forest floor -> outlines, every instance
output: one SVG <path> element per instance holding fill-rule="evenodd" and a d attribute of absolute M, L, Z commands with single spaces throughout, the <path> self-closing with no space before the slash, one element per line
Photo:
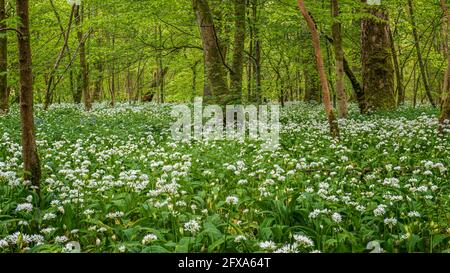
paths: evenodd
<path fill-rule="evenodd" d="M 301 252 L 363 252 L 367 245 L 380 246 L 384 252 L 450 252 L 450 137 L 442 138 L 437 137 L 437 111 L 427 107 L 412 108 L 405 106 L 394 111 L 365 116 L 359 115 L 355 106 L 351 106 L 350 119 L 340 120 L 341 136 L 340 142 L 330 139 L 322 107 L 299 103 L 282 109 L 280 147 L 276 152 L 262 151 L 256 140 L 232 141 L 173 142 L 170 136 L 170 105 L 142 104 L 119 104 L 114 109 L 99 103 L 89 114 L 76 105 L 54 105 L 45 113 L 38 105 L 36 111 L 37 138 L 43 171 L 41 202 L 22 179 L 19 113 L 16 107 L 6 116 L 0 116 L 0 252 Z"/>

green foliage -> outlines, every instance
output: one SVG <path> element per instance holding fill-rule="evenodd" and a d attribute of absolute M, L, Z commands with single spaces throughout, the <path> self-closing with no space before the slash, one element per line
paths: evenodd
<path fill-rule="evenodd" d="M 42 198 L 39 204 L 37 196 L 21 178 L 21 160 L 18 109 L 14 106 L 10 114 L 0 117 L 0 252 L 70 252 L 72 244 L 79 244 L 82 252 L 309 252 L 315 250 L 326 252 L 363 252 L 369 242 L 377 241 L 386 252 L 446 252 L 449 248 L 450 187 L 449 183 L 449 138 L 437 138 L 436 133 L 437 123 L 436 110 L 426 107 L 414 109 L 408 106 L 367 116 L 358 115 L 355 105 L 350 106 L 350 119 L 340 121 L 341 139 L 339 143 L 327 136 L 327 121 L 321 107 L 302 103 L 284 108 L 281 114 L 282 129 L 279 149 L 272 153 L 259 150 L 259 141 L 216 141 L 174 142 L 170 137 L 170 105 L 146 104 L 119 104 L 114 109 L 105 104 L 95 104 L 92 113 L 85 113 L 81 107 L 68 104 L 53 106 L 46 112 L 37 106 L 36 119 L 38 143 L 43 169 Z"/>

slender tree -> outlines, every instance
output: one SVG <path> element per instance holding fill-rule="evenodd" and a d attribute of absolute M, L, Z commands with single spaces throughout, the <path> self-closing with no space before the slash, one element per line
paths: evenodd
<path fill-rule="evenodd" d="M 235 35 L 234 39 L 233 60 L 232 70 L 231 77 L 231 91 L 234 103 L 240 103 L 242 99 L 242 89 L 243 67 L 244 54 L 245 42 L 245 36 L 246 26 L 245 22 L 246 18 L 246 0 L 234 0 L 235 14 Z"/>
<path fill-rule="evenodd" d="M 89 77 L 86 56 L 86 48 L 85 44 L 86 42 L 83 36 L 82 28 L 81 26 L 82 22 L 83 10 L 84 10 L 82 5 L 76 5 L 75 12 L 75 20 L 77 28 L 77 36 L 79 44 L 79 52 L 81 72 L 82 83 L 81 84 L 84 104 L 86 111 L 90 111 L 92 106 L 90 93 L 89 90 Z"/>
<path fill-rule="evenodd" d="M 412 27 L 412 31 L 414 39 L 415 46 L 421 74 L 422 80 L 428 100 L 433 107 L 437 107 L 434 101 L 431 93 L 430 86 L 428 80 L 425 64 L 420 47 L 420 42 L 419 37 L 417 32 L 417 28 L 414 10 L 414 6 L 413 5 L 412 0 L 408 0 L 408 8 Z"/>
<path fill-rule="evenodd" d="M 403 87 L 403 78 L 399 64 L 396 47 L 395 48 L 395 43 L 393 35 L 391 30 L 388 27 L 389 34 L 389 38 L 391 42 L 391 52 L 392 52 L 394 68 L 396 76 L 397 88 L 397 105 L 401 105 L 404 103 L 405 99 L 405 91 Z"/>
<path fill-rule="evenodd" d="M 0 31 L 0 114 L 8 112 L 9 104 L 9 94 L 7 82 L 7 43 L 6 24 L 5 19 L 7 18 L 5 0 L 0 0 L 0 29 L 4 29 Z"/>
<path fill-rule="evenodd" d="M 341 24 L 338 17 L 340 13 L 338 0 L 331 0 L 332 8 L 332 15 L 334 19 L 332 28 L 333 40 L 333 45 L 335 50 L 336 68 L 336 89 L 338 104 L 338 114 L 340 118 L 346 118 L 348 113 L 347 98 L 344 88 L 344 52 L 342 47 L 341 28 Z"/>
<path fill-rule="evenodd" d="M 51 103 L 52 103 L 53 95 L 52 89 L 55 76 L 55 74 L 64 56 L 66 49 L 68 52 L 68 43 L 70 35 L 70 31 L 72 23 L 74 12 L 76 7 L 77 6 L 73 5 L 68 24 L 67 31 L 63 30 L 64 42 L 64 43 L 60 51 L 51 71 L 49 77 L 45 98 L 44 108 L 46 111 Z M 51 4 L 53 9 L 54 9 L 56 14 L 58 14 L 55 7 L 53 3 L 53 1 L 50 1 Z M 58 15 L 57 16 L 58 21 L 60 21 L 60 19 Z"/>
<path fill-rule="evenodd" d="M 254 40 L 253 45 L 254 47 L 252 51 L 254 60 L 253 65 L 253 69 L 255 84 L 255 91 L 253 96 L 253 100 L 258 103 L 260 103 L 262 99 L 262 93 L 261 95 L 262 85 L 262 80 L 261 73 L 262 67 L 261 63 L 262 63 L 261 59 L 262 43 L 260 35 L 260 25 L 259 21 L 258 10 L 263 8 L 264 4 L 262 1 L 261 3 L 257 0 L 252 0 L 252 14 L 253 32 Z"/>
<path fill-rule="evenodd" d="M 17 14 L 20 19 L 17 29 L 18 33 L 19 68 L 20 72 L 20 106 L 22 137 L 22 151 L 24 170 L 24 179 L 31 182 L 39 191 L 39 184 L 41 176 L 41 168 L 37 148 L 35 136 L 35 129 L 33 111 L 33 88 L 32 71 L 31 67 L 32 59 L 30 42 L 29 23 L 29 0 L 16 0 L 16 8 Z"/>
<path fill-rule="evenodd" d="M 317 69 L 319 73 L 320 80 L 322 87 L 322 93 L 323 101 L 329 124 L 330 132 L 333 137 L 339 137 L 339 127 L 333 111 L 331 102 L 329 89 L 328 82 L 326 74 L 324 67 L 323 60 L 321 52 L 319 35 L 315 24 L 308 12 L 304 4 L 304 0 L 298 0 L 298 6 L 310 30 L 314 49 L 315 49 L 315 54 L 317 66 Z"/>

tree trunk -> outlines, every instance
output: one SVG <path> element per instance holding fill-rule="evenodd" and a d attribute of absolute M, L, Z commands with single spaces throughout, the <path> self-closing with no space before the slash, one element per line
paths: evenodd
<path fill-rule="evenodd" d="M 90 94 L 89 89 L 89 78 L 86 57 L 85 40 L 83 39 L 83 35 L 81 27 L 83 12 L 83 6 L 76 6 L 75 13 L 76 22 L 77 28 L 77 35 L 80 46 L 79 47 L 79 52 L 80 62 L 82 81 L 82 90 L 84 105 L 86 111 L 90 111 L 92 107 Z M 81 8 L 81 13 L 80 11 Z"/>
<path fill-rule="evenodd" d="M 249 28 L 249 34 L 248 45 L 249 51 L 247 61 L 247 69 L 246 73 L 247 79 L 247 101 L 252 101 L 253 89 L 254 84 L 253 83 L 253 73 L 252 68 L 254 65 L 254 56 L 253 52 L 254 46 L 253 47 L 254 41 L 254 27 L 255 25 L 253 21 L 250 13 L 251 9 L 251 1 L 249 0 L 247 2 L 248 7 L 247 12 L 247 17 Z"/>
<path fill-rule="evenodd" d="M 50 3 L 60 26 L 60 28 L 64 37 L 64 43 L 59 53 L 51 71 L 50 70 L 49 79 L 47 84 L 47 88 L 45 96 L 44 108 L 46 111 L 53 100 L 53 83 L 55 76 L 55 74 L 58 68 L 66 50 L 68 51 L 68 42 L 70 35 L 71 26 L 75 8 L 77 8 L 73 5 L 69 19 L 68 27 L 66 32 L 62 25 L 61 20 L 52 0 Z"/>
<path fill-rule="evenodd" d="M 304 4 L 303 0 L 298 0 L 298 5 L 301 12 L 306 21 L 309 28 L 310 28 L 313 45 L 315 52 L 317 67 L 322 87 L 322 91 L 323 101 L 329 124 L 330 130 L 330 134 L 335 138 L 339 138 L 339 127 L 332 108 L 327 78 L 324 67 L 320 46 L 320 41 L 318 32 L 315 25 Z"/>
<path fill-rule="evenodd" d="M 125 85 L 126 83 L 126 88 L 128 100 L 129 103 L 131 103 L 132 99 L 132 91 L 133 93 L 132 86 L 132 72 L 130 70 L 129 64 L 128 67 L 126 74 L 126 80 Z"/>
<path fill-rule="evenodd" d="M 98 60 L 95 65 L 96 69 L 98 74 L 95 81 L 95 86 L 94 90 L 93 99 L 95 101 L 100 101 L 101 96 L 103 87 L 103 65 L 101 60 Z"/>
<path fill-rule="evenodd" d="M 212 95 L 212 100 L 220 104 L 225 104 L 228 99 L 229 92 L 223 58 L 220 48 L 220 44 L 218 40 L 214 25 L 212 14 L 208 4 L 207 0 L 193 0 L 193 9 L 194 9 L 198 25 L 200 29 L 204 51 L 206 72 L 209 85 Z"/>
<path fill-rule="evenodd" d="M 448 8 L 445 0 L 440 0 L 441 9 L 443 10 L 444 16 L 442 19 L 442 24 L 443 46 L 443 53 L 444 57 L 448 60 L 449 59 L 449 55 L 448 32 L 449 31 L 450 23 L 448 20 L 450 20 L 450 17 L 448 17 Z M 446 69 L 444 74 L 443 85 L 441 91 L 441 103 L 442 103 L 446 93 L 447 93 L 449 86 L 449 72 L 450 64 L 449 62 Z"/>
<path fill-rule="evenodd" d="M 332 15 L 335 20 L 332 27 L 333 41 L 333 45 L 335 50 L 336 68 L 336 89 L 338 104 L 338 114 L 340 118 L 346 118 L 348 114 L 347 97 L 344 88 L 344 54 L 342 46 L 341 29 L 341 24 L 338 18 L 340 13 L 338 0 L 332 0 Z"/>
<path fill-rule="evenodd" d="M 243 67 L 244 55 L 246 23 L 245 25 L 246 15 L 246 0 L 234 0 L 235 12 L 235 35 L 234 39 L 233 60 L 232 70 L 231 77 L 231 93 L 233 97 L 233 103 L 240 104 L 242 100 L 242 89 Z"/>
<path fill-rule="evenodd" d="M 447 60 L 447 67 L 445 75 L 444 84 L 444 88 L 442 94 L 442 102 L 441 113 L 439 121 L 441 126 L 439 128 L 440 133 L 444 133 L 445 121 L 450 122 L 450 84 L 449 80 L 450 68 L 450 56 L 448 48 L 448 32 L 450 25 L 450 15 L 448 11 L 448 8 L 444 0 L 440 0 L 441 6 L 445 16 L 446 21 L 445 28 L 447 34 L 444 48 Z"/>
<path fill-rule="evenodd" d="M 361 113 L 364 113 L 366 108 L 366 104 L 363 90 L 360 83 L 355 75 L 352 70 L 344 54 L 343 59 L 343 67 L 344 71 L 351 83 L 353 90 L 355 94 L 358 105 Z M 325 37 L 328 42 L 332 44 L 334 43 L 334 41 L 330 36 L 326 35 Z"/>
<path fill-rule="evenodd" d="M 389 33 L 389 38 L 391 42 L 390 44 L 391 46 L 391 50 L 393 58 L 394 70 L 395 70 L 397 85 L 397 105 L 400 105 L 404 104 L 405 98 L 405 92 L 403 86 L 403 77 L 400 69 L 396 50 L 395 45 L 394 38 L 392 34 L 392 32 L 389 27 L 388 29 Z"/>
<path fill-rule="evenodd" d="M 197 67 L 200 62 L 201 61 L 195 61 L 193 65 L 191 66 L 192 74 L 192 90 L 191 101 L 194 102 L 197 92 L 196 87 L 197 89 Z"/>
<path fill-rule="evenodd" d="M 100 101 L 103 91 L 103 86 L 104 70 L 104 66 L 102 58 L 101 57 L 96 60 L 96 61 L 94 65 L 97 73 L 96 77 L 95 82 L 93 97 L 93 101 Z M 98 33 L 97 44 L 102 47 L 102 36 L 100 32 Z"/>
<path fill-rule="evenodd" d="M 159 92 L 159 99 L 160 103 L 164 103 L 165 80 L 165 76 L 167 71 L 165 71 L 164 72 L 162 51 L 159 51 L 157 55 L 157 69 Z M 162 42 L 163 44 L 162 37 L 162 32 L 161 27 L 162 26 L 158 25 L 156 31 L 157 39 L 159 42 L 159 46 L 162 47 Z"/>
<path fill-rule="evenodd" d="M 263 3 L 258 3 L 258 0 L 253 0 L 252 5 L 253 28 L 254 42 L 254 50 L 253 48 L 254 60 L 253 72 L 254 74 L 255 84 L 254 101 L 258 103 L 262 103 L 262 96 L 261 67 L 261 57 L 262 43 L 259 34 L 258 7 L 259 4 L 263 5 Z"/>
<path fill-rule="evenodd" d="M 377 18 L 366 17 L 361 20 L 361 47 L 362 69 L 363 87 L 365 98 L 367 105 L 367 111 L 374 111 L 380 109 L 386 109 L 395 107 L 394 82 L 394 70 L 392 62 L 392 55 L 388 30 L 388 18 L 384 10 L 381 6 L 367 6 L 369 14 Z"/>
<path fill-rule="evenodd" d="M 33 111 L 33 85 L 31 64 L 32 62 L 29 27 L 29 5 L 28 0 L 16 0 L 16 9 L 20 22 L 17 27 L 20 33 L 18 37 L 19 65 L 20 75 L 20 110 L 21 118 L 22 140 L 22 151 L 24 171 L 24 179 L 31 182 L 33 186 L 37 187 L 37 191 L 39 192 L 39 186 L 41 175 L 41 170 L 35 136 L 35 129 Z"/>
<path fill-rule="evenodd" d="M 1 34 L 0 41 L 0 114 L 8 112 L 9 106 L 9 92 L 7 82 L 7 41 L 7 34 L 5 29 L 4 31 L 0 31 L 0 36 Z M 5 0 L 0 0 L 0 29 L 4 29 L 7 27 L 4 21 L 7 17 L 6 12 Z"/>
<path fill-rule="evenodd" d="M 82 86 L 82 76 L 80 72 L 78 71 L 76 71 L 76 87 L 75 87 L 73 99 L 74 99 L 74 103 L 79 104 L 81 103 L 83 89 Z"/>
<path fill-rule="evenodd" d="M 411 22 L 413 35 L 419 64 L 422 80 L 428 100 L 433 107 L 437 107 L 433 99 L 428 81 L 427 72 L 426 74 L 426 69 L 421 52 L 417 30 L 413 5 L 412 0 L 408 0 L 408 8 L 410 15 Z"/>
<path fill-rule="evenodd" d="M 111 79 L 110 86 L 111 100 L 110 104 L 113 108 L 115 105 L 116 88 L 115 83 L 116 78 L 115 75 L 115 60 L 113 60 L 113 61 L 110 68 L 111 72 Z M 112 44 L 113 52 L 115 49 L 115 38 L 113 34 L 112 39 Z"/>

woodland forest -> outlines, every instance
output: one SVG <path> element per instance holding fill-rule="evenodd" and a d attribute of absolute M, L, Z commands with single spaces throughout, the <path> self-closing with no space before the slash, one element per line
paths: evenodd
<path fill-rule="evenodd" d="M 450 53 L 449 49 L 450 1 L 442 0 L 21 0 L 0 0 L 0 253 L 55 252 L 260 253 L 450 252 Z M 217 105 L 219 111 L 233 105 L 276 107 L 279 126 L 276 141 L 270 151 L 262 149 L 262 140 L 245 137 L 241 139 L 176 139 L 171 134 L 174 121 L 173 109 L 180 106 L 198 113 L 194 102 L 199 99 L 206 105 Z"/>

